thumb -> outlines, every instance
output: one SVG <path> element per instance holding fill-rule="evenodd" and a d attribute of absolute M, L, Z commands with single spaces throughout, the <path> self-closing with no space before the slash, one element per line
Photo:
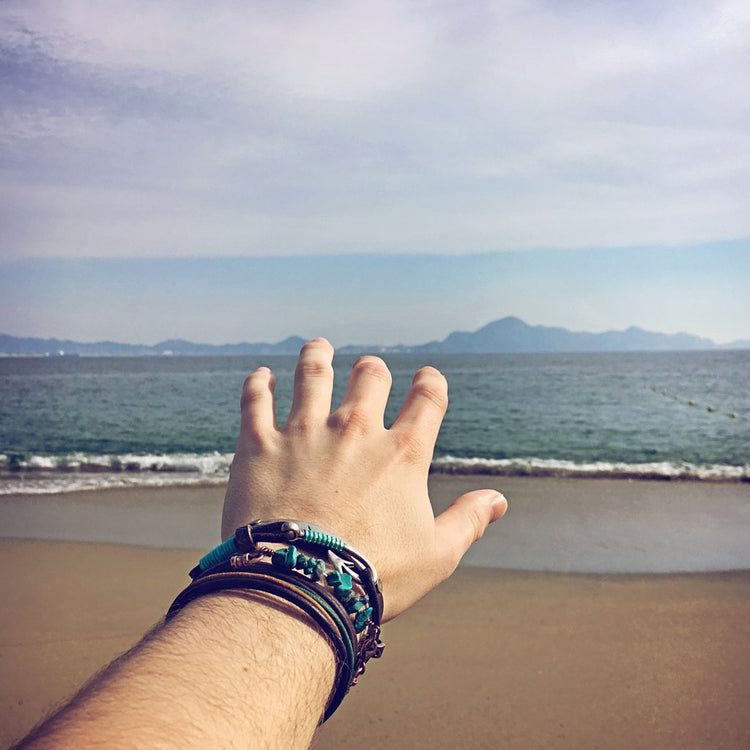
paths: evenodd
<path fill-rule="evenodd" d="M 501 518 L 508 508 L 507 499 L 498 491 L 485 489 L 472 491 L 460 496 L 443 512 L 435 520 L 435 541 L 438 555 L 444 566 L 444 577 L 447 578 L 455 569 L 466 552 L 473 543 L 481 538 L 489 524 Z"/>

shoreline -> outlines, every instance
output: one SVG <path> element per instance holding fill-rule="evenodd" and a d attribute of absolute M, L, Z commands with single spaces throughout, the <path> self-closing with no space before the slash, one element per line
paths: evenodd
<path fill-rule="evenodd" d="M 618 575 L 521 571 L 465 567 L 383 630 L 387 646 L 383 659 L 372 664 L 332 719 L 321 729 L 314 748 L 349 749 L 353 735 L 364 739 L 373 750 L 446 750 L 461 747 L 633 748 L 746 748 L 750 743 L 750 717 L 745 709 L 750 698 L 748 643 L 750 639 L 750 571 L 680 574 Z M 22 574 L 0 578 L 0 656 L 5 677 L 0 688 L 0 747 L 20 737 L 53 706 L 77 689 L 92 674 L 136 642 L 163 614 L 170 601 L 188 582 L 187 572 L 202 551 L 94 543 L 1 539 L 0 556 L 6 568 Z"/>
<path fill-rule="evenodd" d="M 607 472 L 588 473 L 584 471 L 539 471 L 492 469 L 477 471 L 475 467 L 441 467 L 429 469 L 429 477 L 467 477 L 479 479 L 483 477 L 493 481 L 507 479 L 550 480 L 561 481 L 574 480 L 628 482 L 654 482 L 668 484 L 745 485 L 750 484 L 750 475 L 737 477 L 719 476 L 697 476 L 693 474 L 633 474 L 626 472 Z M 196 478 L 194 474 L 188 474 L 176 481 L 162 481 L 162 475 L 173 476 L 179 472 L 141 472 L 130 476 L 145 477 L 153 481 L 137 481 L 121 484 L 92 484 L 88 486 L 71 486 L 67 488 L 48 489 L 41 486 L 36 489 L 32 483 L 25 489 L 6 491 L 2 483 L 11 484 L 16 475 L 28 482 L 45 475 L 45 471 L 35 471 L 0 474 L 0 499 L 43 496 L 66 496 L 82 493 L 136 490 L 207 489 L 227 486 L 228 475 L 215 478 L 202 477 Z M 81 471 L 58 472 L 65 476 L 91 477 L 105 476 L 107 472 Z M 111 476 L 129 476 L 126 470 Z"/>
<path fill-rule="evenodd" d="M 111 456 L 98 457 L 100 462 L 89 463 L 78 459 L 57 467 L 47 464 L 54 459 L 39 457 L 40 464 L 20 467 L 9 467 L 6 456 L 0 454 L 0 497 L 24 495 L 67 494 L 84 491 L 102 491 L 114 489 L 209 487 L 225 484 L 228 480 L 231 455 L 193 456 L 153 456 L 137 457 L 137 462 L 123 464 L 114 469 L 110 464 Z M 569 479 L 750 484 L 750 465 L 657 462 L 652 464 L 629 464 L 610 461 L 589 463 L 548 459 L 468 459 L 448 457 L 434 461 L 429 470 L 430 476 L 454 476 L 487 477 L 495 479 L 516 478 L 565 480 Z M 206 459 L 212 467 L 219 464 L 224 468 L 204 471 Z M 193 468 L 185 469 L 186 464 L 194 463 Z"/>
<path fill-rule="evenodd" d="M 750 483 L 637 481 L 535 477 L 489 477 L 485 475 L 430 474 L 430 495 L 437 514 L 464 491 L 489 486 L 502 490 L 509 501 L 509 511 L 467 554 L 464 565 L 505 569 L 600 573 L 669 573 L 750 569 Z M 211 548 L 219 542 L 219 526 L 224 484 L 206 486 L 113 488 L 52 495 L 0 495 L 0 536 L 8 538 L 33 538 L 132 544 L 163 548 Z"/>

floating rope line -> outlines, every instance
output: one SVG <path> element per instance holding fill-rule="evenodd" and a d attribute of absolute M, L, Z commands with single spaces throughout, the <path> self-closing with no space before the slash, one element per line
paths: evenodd
<path fill-rule="evenodd" d="M 654 385 L 643 387 L 647 390 L 649 389 L 655 393 L 659 393 L 665 397 L 671 396 L 674 401 L 684 403 L 691 407 L 697 407 L 701 405 L 694 399 L 690 399 L 684 402 L 681 396 L 677 394 L 670 394 L 668 390 L 664 388 L 659 388 Z M 725 415 L 732 419 L 736 419 L 740 417 L 737 411 L 725 412 Z M 712 404 L 708 404 L 706 407 L 706 411 L 710 413 L 717 413 L 717 408 Z"/>

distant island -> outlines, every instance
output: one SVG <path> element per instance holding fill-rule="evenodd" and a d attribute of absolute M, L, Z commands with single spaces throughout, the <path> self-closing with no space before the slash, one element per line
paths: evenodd
<path fill-rule="evenodd" d="M 711 340 L 686 333 L 668 334 L 648 331 L 636 327 L 600 333 L 576 332 L 562 328 L 528 324 L 516 317 L 510 316 L 492 322 L 473 332 L 455 331 L 442 340 L 411 346 L 346 345 L 336 348 L 339 353 L 359 354 L 364 353 L 542 353 L 737 349 L 750 349 L 750 339 L 718 345 Z M 0 356 L 236 356 L 297 354 L 305 339 L 299 336 L 291 336 L 277 343 L 200 344 L 181 339 L 168 340 L 152 345 L 127 344 L 108 341 L 85 343 L 68 340 L 17 337 L 0 333 Z"/>

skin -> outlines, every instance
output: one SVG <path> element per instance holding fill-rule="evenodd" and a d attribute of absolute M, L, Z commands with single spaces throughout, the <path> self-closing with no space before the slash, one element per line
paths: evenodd
<path fill-rule="evenodd" d="M 339 408 L 331 413 L 333 347 L 321 337 L 303 346 L 296 369 L 293 404 L 283 429 L 275 422 L 273 372 L 262 366 L 244 382 L 241 401 L 241 427 L 223 510 L 222 533 L 224 539 L 252 519 L 294 518 L 312 522 L 342 537 L 371 560 L 381 577 L 386 621 L 398 615 L 451 574 L 468 548 L 507 508 L 505 497 L 493 490 L 479 490 L 462 495 L 445 512 L 434 518 L 427 490 L 427 476 L 436 438 L 448 404 L 447 380 L 431 366 L 418 371 L 400 414 L 389 430 L 382 423 L 392 378 L 384 362 L 377 357 L 363 356 L 353 366 L 348 390 Z M 146 639 L 108 668 L 66 707 L 20 745 L 28 748 L 203 747 L 309 747 L 335 680 L 335 659 L 329 643 L 308 617 L 282 601 L 255 593 L 230 591 L 205 596 L 193 602 L 169 623 L 158 625 Z"/>

